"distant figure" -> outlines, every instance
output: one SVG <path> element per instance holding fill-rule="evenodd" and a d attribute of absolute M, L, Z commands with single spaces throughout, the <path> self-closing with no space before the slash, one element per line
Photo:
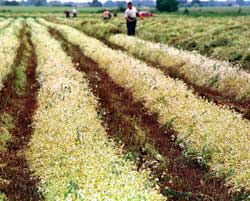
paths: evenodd
<path fill-rule="evenodd" d="M 75 7 L 73 10 L 72 8 L 73 17 L 76 18 L 78 13 L 77 9 Z"/>
<path fill-rule="evenodd" d="M 69 10 L 65 10 L 64 13 L 66 18 L 70 18 L 70 11 Z"/>
<path fill-rule="evenodd" d="M 109 20 L 112 16 L 110 12 L 106 9 L 104 9 L 103 14 L 103 19 L 105 20 Z"/>
<path fill-rule="evenodd" d="M 117 11 L 114 11 L 113 16 L 116 17 L 117 17 Z"/>
<path fill-rule="evenodd" d="M 127 6 L 128 6 L 128 7 L 125 12 L 125 16 L 127 28 L 127 35 L 132 36 L 136 35 L 135 34 L 136 25 L 137 21 L 136 17 L 139 16 L 139 15 L 136 8 L 133 6 L 131 2 L 129 2 Z"/>

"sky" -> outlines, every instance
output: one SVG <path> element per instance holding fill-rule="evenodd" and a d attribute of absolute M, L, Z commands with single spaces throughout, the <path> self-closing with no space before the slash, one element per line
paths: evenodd
<path fill-rule="evenodd" d="M 66 2 L 88 2 L 91 0 L 58 0 L 56 1 Z M 108 1 L 106 0 L 99 0 L 102 2 Z M 214 0 L 217 1 L 227 1 L 225 0 Z M 122 0 L 112 0 L 115 1 L 124 1 Z M 56 0 L 46 0 L 49 1 L 54 1 Z M 124 0 L 127 1 L 129 0 Z"/>
<path fill-rule="evenodd" d="M 87 2 L 89 0 L 59 0 L 62 2 L 73 2 L 71 1 L 78 2 Z"/>
<path fill-rule="evenodd" d="M 56 1 L 66 2 L 88 2 L 91 0 L 58 0 Z M 49 1 L 54 1 L 56 0 L 46 0 Z M 103 1 L 107 1 L 105 0 L 100 0 Z M 117 0 L 115 0 L 115 1 L 116 1 Z"/>

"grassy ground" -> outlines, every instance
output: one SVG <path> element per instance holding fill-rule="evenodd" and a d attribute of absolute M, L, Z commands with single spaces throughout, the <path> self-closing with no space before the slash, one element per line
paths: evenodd
<path fill-rule="evenodd" d="M 176 12 L 170 14 L 187 15 L 195 17 L 205 16 L 214 17 L 237 16 L 241 16 L 250 15 L 250 7 L 190 7 L 186 8 L 181 8 Z M 41 6 L 37 7 L 33 6 L 1 6 L 0 9 L 0 15 L 3 16 L 24 16 L 28 17 L 29 16 L 34 16 L 55 15 L 62 14 L 63 16 L 63 12 L 67 9 L 72 10 L 72 7 L 63 7 Z M 100 13 L 103 11 L 103 7 L 79 7 L 78 9 L 79 15 L 87 14 Z M 161 13 L 157 12 L 154 8 L 150 8 L 150 10 L 154 13 L 161 14 Z M 109 8 L 111 11 L 118 8 Z M 146 10 L 143 8 L 137 8 L 140 10 Z M 164 15 L 167 13 L 162 13 L 162 15 Z"/>
<path fill-rule="evenodd" d="M 181 14 L 182 14 L 188 10 L 188 15 L 195 16 L 206 16 L 215 17 L 236 16 L 240 16 L 249 15 L 250 13 L 250 7 L 192 7 L 188 8 L 180 8 L 178 12 L 176 13 Z"/>
<path fill-rule="evenodd" d="M 48 16 L 64 16 L 64 11 L 68 9 L 68 10 L 72 10 L 74 8 L 72 7 L 57 7 L 43 6 L 39 7 L 29 6 L 30 7 L 24 6 L 1 6 L 0 9 L 0 16 L 3 17 L 19 17 L 17 16 L 25 17 L 29 17 Z M 85 7 L 80 8 L 79 6 L 78 11 L 79 15 L 81 16 L 85 14 L 89 14 L 100 13 L 103 11 L 103 8 L 99 7 L 89 7 L 85 8 Z"/>

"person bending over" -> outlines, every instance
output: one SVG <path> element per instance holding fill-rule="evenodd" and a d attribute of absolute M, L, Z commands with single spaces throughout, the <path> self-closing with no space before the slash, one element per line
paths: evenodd
<path fill-rule="evenodd" d="M 103 14 L 103 18 L 104 20 L 108 20 L 112 18 L 110 17 L 112 17 L 110 12 L 106 9 L 104 9 Z"/>

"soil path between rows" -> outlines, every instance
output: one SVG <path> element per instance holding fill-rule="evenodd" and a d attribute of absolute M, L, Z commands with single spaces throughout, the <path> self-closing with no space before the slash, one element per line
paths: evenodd
<path fill-rule="evenodd" d="M 151 169 L 154 176 L 159 178 L 158 184 L 163 194 L 168 196 L 168 200 L 232 200 L 232 196 L 224 184 L 222 179 L 214 178 L 206 178 L 207 171 L 194 161 L 183 157 L 181 149 L 175 145 L 175 133 L 170 129 L 162 128 L 157 121 L 157 115 L 149 113 L 147 109 L 144 107 L 142 102 L 135 102 L 131 93 L 127 90 L 121 87 L 114 82 L 105 71 L 99 68 L 97 63 L 84 55 L 79 46 L 69 43 L 59 32 L 54 29 L 50 28 L 49 31 L 54 38 L 60 41 L 65 52 L 72 57 L 72 60 L 76 65 L 77 70 L 84 72 L 94 95 L 99 99 L 99 104 L 98 112 L 101 114 L 103 123 L 109 135 L 114 139 L 121 140 L 125 147 L 125 150 L 128 150 L 139 155 L 140 160 L 137 163 L 139 171 L 144 166 Z M 161 154 L 166 158 L 167 163 L 154 163 L 150 159 L 150 164 L 146 164 L 148 155 L 147 151 L 144 146 L 148 143 L 153 145 L 157 150 Z M 138 132 L 138 128 L 146 133 L 146 138 L 143 142 L 139 143 L 135 139 L 134 133 Z"/>
<path fill-rule="evenodd" d="M 33 131 L 31 126 L 32 122 L 32 117 L 37 106 L 36 97 L 37 96 L 38 84 L 35 77 L 35 73 L 37 64 L 36 56 L 34 51 L 34 47 L 31 40 L 25 23 L 20 36 L 20 45 L 13 67 L 13 72 L 10 74 L 5 82 L 4 87 L 0 93 L 0 114 L 6 113 L 14 119 L 14 128 L 10 130 L 13 139 L 8 144 L 7 150 L 0 153 L 0 159 L 1 163 L 0 170 L 0 178 L 6 181 L 0 185 L 0 191 L 4 193 L 7 196 L 8 200 L 19 201 L 34 201 L 41 200 L 41 196 L 38 192 L 37 184 L 39 180 L 36 178 L 32 177 L 33 172 L 30 169 L 24 153 L 30 140 Z M 26 75 L 26 83 L 24 87 L 23 95 L 17 94 L 15 86 L 17 75 L 16 68 L 23 63 L 26 63 L 25 73 Z"/>

